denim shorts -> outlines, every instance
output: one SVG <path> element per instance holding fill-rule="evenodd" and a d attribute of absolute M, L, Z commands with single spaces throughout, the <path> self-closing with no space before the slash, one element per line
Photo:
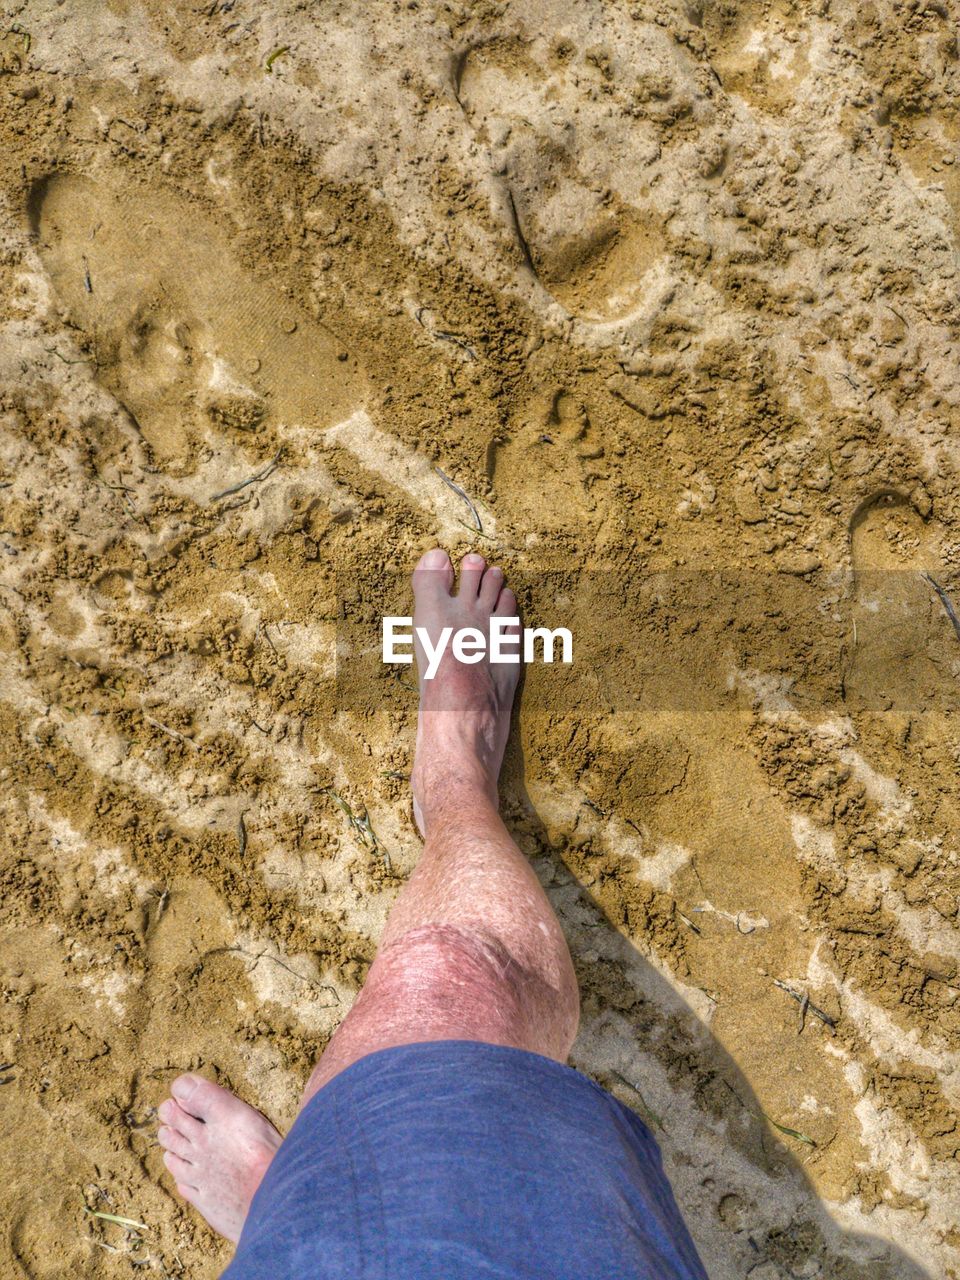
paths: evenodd
<path fill-rule="evenodd" d="M 346 1068 L 309 1101 L 280 1147 L 252 1203 L 237 1249 L 223 1280 L 638 1280 L 708 1280 L 664 1174 L 657 1144 L 640 1119 L 582 1073 L 535 1053 L 473 1041 L 452 1040 L 410 1044 L 374 1052 Z"/>

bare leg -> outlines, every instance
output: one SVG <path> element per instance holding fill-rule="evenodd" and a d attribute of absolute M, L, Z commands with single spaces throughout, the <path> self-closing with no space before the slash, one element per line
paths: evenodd
<path fill-rule="evenodd" d="M 519 671 L 518 665 L 459 664 L 448 650 L 433 681 L 420 680 L 421 702 L 413 785 L 418 822 L 426 839 L 421 861 L 391 911 L 377 955 L 356 1003 L 333 1037 L 308 1083 L 304 1102 L 343 1068 L 373 1050 L 406 1043 L 444 1039 L 473 1039 L 531 1050 L 565 1061 L 576 1034 L 580 1003 L 572 963 L 559 923 L 529 863 L 508 834 L 498 813 L 497 784 Z M 415 625 L 427 628 L 434 640 L 443 626 L 475 626 L 486 635 L 491 613 L 516 617 L 517 603 L 498 568 L 487 568 L 482 557 L 469 554 L 462 563 L 459 594 L 452 597 L 453 569 L 446 554 L 437 550 L 424 556 L 414 575 Z"/>
<path fill-rule="evenodd" d="M 570 955 L 558 922 L 534 872 L 500 821 L 496 789 L 519 671 L 517 665 L 461 664 L 448 651 L 433 681 L 421 678 L 426 665 L 420 652 L 421 702 L 413 780 L 416 819 L 426 840 L 420 862 L 395 904 L 364 987 L 312 1073 L 303 1097 L 304 1104 L 340 1071 L 373 1051 L 403 1044 L 444 1039 L 470 1039 L 531 1050 L 564 1062 L 576 1036 L 580 999 Z M 187 1091 L 191 1100 L 162 1114 L 179 1146 L 161 1137 L 179 1188 L 220 1232 L 236 1240 L 252 1194 L 269 1162 L 263 1116 L 210 1083 L 189 1075 L 176 1081 L 172 1092 Z M 442 627 L 474 626 L 486 634 L 490 615 L 516 616 L 517 605 L 498 568 L 487 568 L 482 557 L 470 554 L 462 562 L 459 594 L 452 596 L 453 568 L 445 553 L 433 550 L 422 559 L 414 575 L 415 626 L 427 628 L 434 640 Z M 221 1136 L 194 1130 L 210 1149 L 228 1146 L 233 1167 L 241 1157 L 229 1135 L 240 1133 L 256 1153 L 248 1168 L 231 1173 L 229 1214 L 222 1207 L 223 1164 L 203 1155 L 195 1140 L 192 1151 L 172 1110 L 196 1107 L 201 1101 L 230 1123 Z M 244 1112 L 229 1112 L 219 1093 Z"/>

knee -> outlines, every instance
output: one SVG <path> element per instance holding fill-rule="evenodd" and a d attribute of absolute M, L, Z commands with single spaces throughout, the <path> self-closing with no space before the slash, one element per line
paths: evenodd
<path fill-rule="evenodd" d="M 397 999 L 431 1018 L 460 1026 L 479 1039 L 497 1039 L 565 1060 L 575 1036 L 579 1019 L 579 997 L 573 970 L 558 983 L 537 967 L 521 965 L 496 935 L 474 924 L 468 927 L 432 923 L 408 931 L 384 948 L 376 960 L 383 980 Z"/>
<path fill-rule="evenodd" d="M 378 958 L 393 981 L 413 993 L 418 992 L 435 997 L 454 992 L 480 999 L 485 993 L 495 993 L 498 1000 L 513 1003 L 519 999 L 523 978 L 520 968 L 495 936 L 477 928 L 466 928 L 445 924 L 430 924 L 409 930 L 383 949 Z"/>

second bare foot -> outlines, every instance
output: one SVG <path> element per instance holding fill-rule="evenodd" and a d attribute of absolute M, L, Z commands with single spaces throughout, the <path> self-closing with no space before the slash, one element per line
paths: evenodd
<path fill-rule="evenodd" d="M 164 1151 L 164 1161 L 176 1181 L 178 1192 L 199 1211 L 213 1229 L 234 1243 L 238 1240 L 251 1200 L 282 1140 L 279 1133 L 262 1114 L 228 1091 L 199 1076 L 185 1073 L 176 1079 L 171 1088 L 172 1097 L 164 1101 L 158 1110 L 162 1124 L 157 1134 Z"/>

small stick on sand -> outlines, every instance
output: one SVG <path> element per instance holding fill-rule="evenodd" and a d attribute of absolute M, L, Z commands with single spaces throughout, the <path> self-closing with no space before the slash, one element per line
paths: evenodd
<path fill-rule="evenodd" d="M 632 1082 L 618 1071 L 614 1070 L 613 1074 L 625 1085 L 635 1093 L 640 1100 L 641 1108 L 645 1116 L 649 1118 L 661 1131 L 666 1132 L 665 1126 L 662 1120 L 652 1108 L 646 1102 L 641 1091 L 636 1084 Z"/>
<path fill-rule="evenodd" d="M 158 899 L 154 922 L 154 926 L 161 920 L 164 914 L 170 898 L 170 892 L 168 887 L 165 886 Z"/>
<path fill-rule="evenodd" d="M 423 321 L 422 316 L 429 309 L 423 306 L 418 308 L 414 314 L 414 318 L 432 337 L 453 343 L 467 352 L 472 360 L 477 360 L 476 351 L 463 339 L 458 335 L 450 331 L 430 329 Z"/>
<path fill-rule="evenodd" d="M 440 467 L 434 467 L 437 473 L 445 484 L 463 500 L 468 506 L 476 523 L 477 532 L 483 534 L 482 523 L 480 517 L 473 502 L 464 490 L 444 473 Z"/>
<path fill-rule="evenodd" d="M 468 524 L 466 521 L 457 518 L 457 522 L 472 533 L 475 533 L 477 537 L 493 542 L 494 538 L 484 532 L 480 531 L 474 530 L 472 525 Z"/>
<path fill-rule="evenodd" d="M 262 470 L 247 479 L 216 494 L 208 501 L 212 503 L 234 494 L 253 484 L 264 480 L 276 469 L 282 454 L 281 448 Z"/>
<path fill-rule="evenodd" d="M 279 656 L 275 645 L 269 634 L 269 624 L 263 624 L 262 627 L 258 623 L 258 633 L 261 629 L 264 637 L 275 656 Z"/>
<path fill-rule="evenodd" d="M 933 587 L 941 601 L 951 621 L 958 638 L 960 638 L 960 621 L 949 597 L 946 592 L 932 577 L 929 573 L 923 572 L 921 576 Z"/>
<path fill-rule="evenodd" d="M 85 1212 L 91 1216 L 133 1229 L 148 1231 L 151 1229 L 145 1224 L 135 1220 L 105 1212 L 92 1210 L 88 1206 L 84 1206 Z"/>
<path fill-rule="evenodd" d="M 697 935 L 702 936 L 702 930 L 683 913 L 678 910 L 678 914 L 687 926 Z"/>
<path fill-rule="evenodd" d="M 799 1003 L 804 1011 L 804 1016 L 808 1011 L 832 1028 L 837 1026 L 837 1021 L 811 1002 L 807 994 L 800 994 L 781 981 L 774 978 L 774 984 Z"/>
<path fill-rule="evenodd" d="M 192 746 L 195 750 L 200 750 L 198 745 L 185 735 L 174 729 L 166 725 L 144 712 L 144 718 L 148 723 L 164 732 L 175 740 L 187 743 Z"/>
<path fill-rule="evenodd" d="M 458 335 L 447 331 L 435 330 L 433 336 L 441 340 L 449 342 L 454 344 L 465 351 L 474 362 L 477 358 L 476 353 L 472 347 Z"/>
<path fill-rule="evenodd" d="M 160 722 L 145 712 L 143 714 L 144 718 L 147 722 L 170 736 L 176 740 L 189 744 L 196 751 L 200 751 L 199 745 L 185 735 Z"/>
<path fill-rule="evenodd" d="M 87 363 L 86 359 L 68 359 L 53 347 L 45 348 L 45 350 L 49 353 L 54 355 L 67 365 L 74 365 Z"/>

